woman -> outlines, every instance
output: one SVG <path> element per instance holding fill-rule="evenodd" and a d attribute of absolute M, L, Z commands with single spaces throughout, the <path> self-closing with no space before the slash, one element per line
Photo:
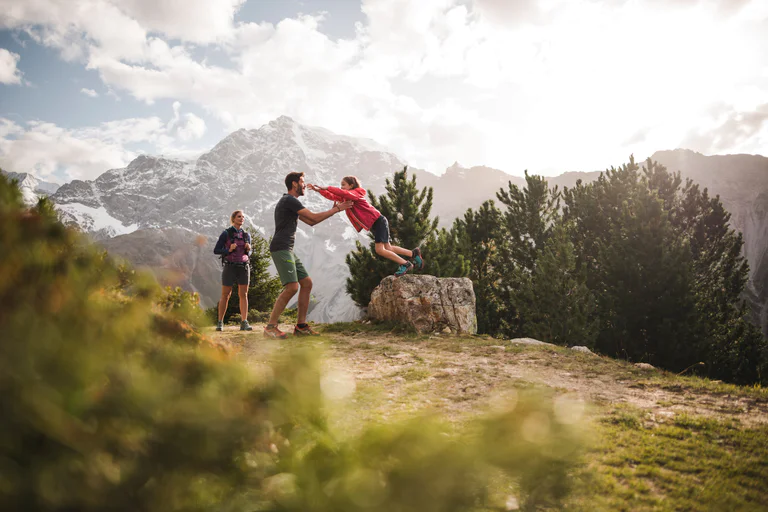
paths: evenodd
<path fill-rule="evenodd" d="M 233 287 L 236 283 L 238 287 L 241 320 L 240 331 L 253 331 L 247 320 L 248 308 L 247 293 L 250 275 L 249 257 L 251 252 L 250 235 L 241 228 L 245 219 L 242 210 L 235 210 L 230 217 L 232 226 L 222 232 L 214 249 L 214 253 L 221 256 L 223 265 L 222 278 L 222 291 L 220 300 L 218 304 L 218 320 L 216 330 L 223 331 L 223 320 Z"/>

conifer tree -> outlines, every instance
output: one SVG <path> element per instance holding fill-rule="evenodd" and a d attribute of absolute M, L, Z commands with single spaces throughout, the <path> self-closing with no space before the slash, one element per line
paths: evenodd
<path fill-rule="evenodd" d="M 524 335 L 520 313 L 515 306 L 515 296 L 522 283 L 526 281 L 534 270 L 538 254 L 551 235 L 553 227 L 559 216 L 560 193 L 556 187 L 549 189 L 546 180 L 540 176 L 532 176 L 525 172 L 526 185 L 522 190 L 510 182 L 507 190 L 501 189 L 497 194 L 497 198 L 506 208 L 503 214 L 503 232 L 499 249 L 498 270 L 501 276 L 496 302 L 499 306 L 499 330 L 506 336 Z"/>
<path fill-rule="evenodd" d="M 597 323 L 594 318 L 595 301 L 593 296 L 586 286 L 584 273 L 577 265 L 573 244 L 568 233 L 569 225 L 558 222 L 549 239 L 538 255 L 534 271 L 521 279 L 519 292 L 514 295 L 515 303 L 523 322 L 523 330 L 527 335 L 543 341 L 560 345 L 581 345 L 593 348 L 597 333 Z"/>
<path fill-rule="evenodd" d="M 455 221 L 454 228 L 459 234 L 461 242 L 461 252 L 469 267 L 469 276 L 472 281 L 476 299 L 476 311 L 479 333 L 494 334 L 498 331 L 500 306 L 498 298 L 501 275 L 499 269 L 499 262 L 504 230 L 502 214 L 493 201 L 489 199 L 476 210 L 468 209 L 464 216 Z"/>

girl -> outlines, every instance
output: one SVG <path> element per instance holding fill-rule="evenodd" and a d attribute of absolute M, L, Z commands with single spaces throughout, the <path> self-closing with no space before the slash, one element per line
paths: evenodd
<path fill-rule="evenodd" d="M 424 261 L 419 247 L 409 250 L 390 244 L 389 224 L 387 219 L 365 199 L 366 190 L 362 188 L 356 176 L 347 176 L 342 179 L 340 188 L 332 187 L 320 187 L 316 185 L 308 184 L 307 187 L 319 193 L 328 199 L 338 202 L 351 200 L 355 203 L 350 209 L 346 210 L 349 219 L 355 229 L 360 232 L 363 228 L 374 233 L 375 250 L 378 255 L 398 263 L 399 267 L 394 275 L 398 278 L 414 268 L 414 264 L 420 270 L 424 267 Z M 413 259 L 413 263 L 401 257 L 405 256 Z"/>

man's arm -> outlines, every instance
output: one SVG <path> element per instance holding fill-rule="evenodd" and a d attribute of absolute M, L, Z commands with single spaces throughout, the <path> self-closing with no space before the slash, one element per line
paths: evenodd
<path fill-rule="evenodd" d="M 319 213 L 315 213 L 305 208 L 297 212 L 301 221 L 311 226 L 313 226 L 323 221 L 336 214 L 353 206 L 353 201 L 346 201 L 336 205 L 332 208 L 324 212 Z"/>

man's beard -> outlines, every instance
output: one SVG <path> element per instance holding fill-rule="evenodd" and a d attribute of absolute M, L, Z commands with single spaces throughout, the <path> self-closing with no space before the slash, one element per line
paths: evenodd
<path fill-rule="evenodd" d="M 304 191 L 304 187 L 299 186 L 297 192 L 298 196 L 301 196 L 305 195 Z"/>

